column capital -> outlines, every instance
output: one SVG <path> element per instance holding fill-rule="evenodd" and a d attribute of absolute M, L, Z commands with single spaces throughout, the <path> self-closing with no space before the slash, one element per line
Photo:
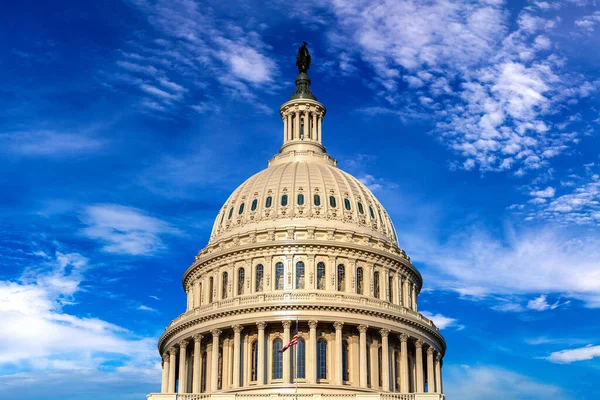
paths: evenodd
<path fill-rule="evenodd" d="M 172 346 L 169 350 L 169 354 L 172 355 L 176 355 L 178 351 L 178 347 L 174 345 L 175 346 Z"/>
<path fill-rule="evenodd" d="M 189 342 L 188 340 L 182 340 L 177 344 L 181 347 L 179 348 L 185 349 L 187 346 Z"/>
<path fill-rule="evenodd" d="M 282 322 L 282 326 L 283 324 L 284 329 L 290 329 L 292 322 L 291 320 L 285 320 L 283 321 Z"/>
<path fill-rule="evenodd" d="M 168 352 L 165 352 L 162 356 L 162 358 L 163 362 L 167 362 L 168 361 L 170 356 Z"/>
<path fill-rule="evenodd" d="M 398 336 L 401 342 L 405 343 L 407 342 L 409 337 L 408 336 L 407 334 L 403 333 Z"/>
<path fill-rule="evenodd" d="M 367 325 L 362 324 L 358 326 L 358 331 L 361 333 L 366 333 L 369 326 Z"/>
<path fill-rule="evenodd" d="M 424 343 L 422 340 L 419 339 L 415 341 L 415 346 L 417 349 L 421 349 Z"/>
<path fill-rule="evenodd" d="M 194 341 L 195 342 L 201 342 L 201 340 L 202 340 L 204 336 L 200 334 L 196 334 L 192 336 L 192 338 Z"/>
<path fill-rule="evenodd" d="M 333 324 L 334 328 L 337 330 L 341 330 L 343 327 L 344 323 L 340 321 L 335 321 Z"/>
<path fill-rule="evenodd" d="M 213 338 L 216 337 L 218 338 L 222 332 L 220 329 L 214 329 L 209 332 L 213 335 Z"/>
<path fill-rule="evenodd" d="M 240 332 L 244 329 L 242 325 L 238 324 L 236 324 L 232 326 L 234 333 L 242 333 Z"/>
<path fill-rule="evenodd" d="M 428 356 L 432 356 L 434 351 L 433 347 L 429 346 L 431 347 L 428 347 L 427 352 Z"/>
<path fill-rule="evenodd" d="M 439 362 L 442 360 L 442 357 L 440 353 L 437 353 L 435 357 L 435 359 L 438 363 Z"/>
<path fill-rule="evenodd" d="M 318 321 L 314 320 L 310 320 L 309 322 L 308 320 L 308 324 L 310 329 L 316 329 L 318 324 Z"/>
<path fill-rule="evenodd" d="M 380 333 L 382 337 L 383 337 L 387 338 L 390 332 L 390 330 L 385 328 L 383 328 L 379 330 Z"/>
<path fill-rule="evenodd" d="M 266 322 L 260 321 L 261 322 L 257 322 L 256 324 L 259 330 L 263 330 L 265 329 L 267 325 Z"/>

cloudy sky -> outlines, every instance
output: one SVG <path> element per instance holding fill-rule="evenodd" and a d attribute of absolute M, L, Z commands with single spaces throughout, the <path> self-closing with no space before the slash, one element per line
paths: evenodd
<path fill-rule="evenodd" d="M 0 194 L 0 399 L 139 399 L 160 388 L 160 362 L 155 343 L 166 325 L 186 308 L 180 277 L 206 242 L 216 213 L 235 187 L 262 168 L 281 145 L 282 123 L 277 109 L 293 91 L 296 49 L 305 39 L 314 57 L 310 72 L 314 94 L 329 108 L 323 125 L 324 143 L 343 169 L 360 178 L 378 196 L 394 220 L 401 244 L 425 277 L 419 308 L 440 325 L 449 345 L 444 365 L 446 392 L 450 399 L 590 399 L 600 397 L 600 141 L 597 134 L 600 117 L 600 3 L 595 0 L 504 1 L 500 0 L 375 0 L 197 2 L 190 0 L 115 0 L 99 2 L 15 2 L 4 4 L 0 17 Z"/>

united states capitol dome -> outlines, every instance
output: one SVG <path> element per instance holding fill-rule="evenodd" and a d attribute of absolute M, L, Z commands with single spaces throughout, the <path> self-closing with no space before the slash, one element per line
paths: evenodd
<path fill-rule="evenodd" d="M 442 359 L 446 350 L 445 340 L 433 322 L 418 311 L 419 294 L 423 285 L 422 276 L 399 245 L 392 222 L 385 209 L 373 194 L 360 180 L 341 170 L 322 144 L 323 120 L 327 110 L 311 92 L 307 70 L 311 62 L 306 43 L 298 51 L 296 90 L 280 108 L 283 125 L 283 144 L 264 169 L 252 176 L 235 189 L 218 212 L 208 244 L 199 251 L 183 275 L 182 284 L 187 300 L 185 311 L 170 322 L 157 343 L 162 360 L 161 393 L 149 394 L 148 400 L 337 400 L 443 400 Z"/>

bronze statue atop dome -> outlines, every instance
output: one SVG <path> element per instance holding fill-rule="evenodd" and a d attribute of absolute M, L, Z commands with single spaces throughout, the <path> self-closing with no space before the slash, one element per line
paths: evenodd
<path fill-rule="evenodd" d="M 304 41 L 302 45 L 299 49 L 297 55 L 297 60 L 296 64 L 300 73 L 306 73 L 308 70 L 310 66 L 311 61 L 311 57 L 307 47 L 306 48 L 307 42 Z"/>

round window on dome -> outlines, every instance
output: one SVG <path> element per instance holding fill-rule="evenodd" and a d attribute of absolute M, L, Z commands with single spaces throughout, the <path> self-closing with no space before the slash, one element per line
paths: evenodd
<path fill-rule="evenodd" d="M 265 207 L 268 208 L 270 208 L 272 205 L 272 197 L 270 196 L 269 195 L 266 199 L 265 203 Z"/>
<path fill-rule="evenodd" d="M 251 211 L 255 211 L 257 207 L 257 203 L 258 203 L 257 199 L 254 199 L 251 204 Z"/>
<path fill-rule="evenodd" d="M 288 197 L 285 193 L 283 196 L 282 194 L 281 201 L 281 206 L 287 206 L 288 202 Z"/>
<path fill-rule="evenodd" d="M 321 205 L 320 200 L 320 195 L 316 194 L 315 193 L 313 200 L 315 206 L 319 206 Z"/>
<path fill-rule="evenodd" d="M 346 210 L 351 210 L 351 204 L 349 199 L 345 198 L 344 201 L 344 205 Z"/>
<path fill-rule="evenodd" d="M 239 206 L 238 215 L 241 215 L 243 213 L 245 204 L 243 203 Z"/>
<path fill-rule="evenodd" d="M 228 219 L 231 219 L 233 214 L 233 207 L 231 207 L 231 208 L 228 215 Z"/>
<path fill-rule="evenodd" d="M 361 202 L 358 202 L 358 209 L 360 213 L 360 214 L 364 214 L 364 210 L 363 206 Z"/>
<path fill-rule="evenodd" d="M 336 200 L 334 196 L 330 196 L 329 198 L 329 202 L 331 207 L 334 208 L 336 207 Z"/>
<path fill-rule="evenodd" d="M 304 203 L 304 195 L 302 194 L 298 194 L 297 199 L 297 204 L 299 205 L 303 205 Z"/>
<path fill-rule="evenodd" d="M 375 219 L 375 216 L 374 211 L 372 207 L 373 206 L 369 206 L 369 210 L 371 218 L 371 219 Z"/>

